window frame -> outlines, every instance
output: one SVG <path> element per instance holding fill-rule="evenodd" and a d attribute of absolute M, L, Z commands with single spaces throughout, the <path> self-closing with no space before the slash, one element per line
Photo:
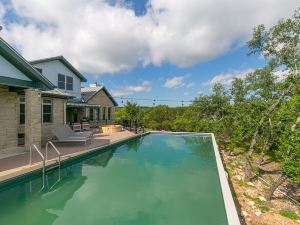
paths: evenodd
<path fill-rule="evenodd" d="M 74 78 L 72 76 L 68 76 L 63 74 L 60 74 L 59 72 L 57 80 L 58 84 L 57 82 L 57 87 L 62 90 L 73 91 L 74 87 Z M 60 86 L 61 84 L 61 88 Z"/>
<path fill-rule="evenodd" d="M 90 121 L 94 121 L 94 110 L 95 109 L 91 108 L 89 110 L 89 119 Z"/>
<path fill-rule="evenodd" d="M 100 116 L 100 111 L 101 111 L 99 107 L 96 109 L 96 115 L 97 113 L 96 118 L 97 119 L 95 120 L 100 121 L 101 115 Z"/>
<path fill-rule="evenodd" d="M 53 123 L 53 99 L 51 98 L 43 98 L 42 101 L 42 114 L 41 118 L 42 116 L 41 120 L 42 118 L 42 124 Z M 50 109 L 50 113 L 44 113 L 44 106 L 48 106 L 52 107 Z M 45 122 L 44 119 L 44 114 L 50 115 L 50 121 Z M 50 103 L 46 103 L 43 101 L 47 100 L 51 102 Z"/>
<path fill-rule="evenodd" d="M 57 87 L 60 89 L 65 90 L 66 88 L 66 76 L 62 74 L 58 74 L 57 78 L 58 77 L 57 81 L 58 79 Z M 60 85 L 58 84 L 63 84 L 64 88 L 60 87 Z M 58 78 L 63 77 L 63 81 Z"/>
<path fill-rule="evenodd" d="M 106 119 L 106 107 L 103 107 L 102 110 L 102 120 L 105 121 Z"/>
<path fill-rule="evenodd" d="M 73 77 L 69 76 L 65 76 L 65 82 L 66 90 L 71 91 L 73 91 L 74 81 Z M 68 82 L 68 77 L 71 81 L 72 82 Z M 71 85 L 71 88 L 69 89 L 68 85 Z"/>
<path fill-rule="evenodd" d="M 25 100 L 25 96 L 21 95 L 20 97 L 19 95 L 19 123 L 20 125 L 24 125 L 25 124 L 26 116 L 25 118 L 26 109 Z M 21 105 L 24 105 L 24 112 L 21 112 Z M 24 122 L 22 122 L 21 115 L 25 116 L 24 117 Z M 24 99 L 24 101 L 22 100 L 20 99 Z"/>
<path fill-rule="evenodd" d="M 107 110 L 107 119 L 110 120 L 111 120 L 111 107 L 108 107 Z"/>

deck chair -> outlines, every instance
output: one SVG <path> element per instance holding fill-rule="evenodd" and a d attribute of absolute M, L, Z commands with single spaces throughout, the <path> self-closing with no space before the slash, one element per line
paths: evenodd
<path fill-rule="evenodd" d="M 85 131 L 89 131 L 90 129 L 90 124 L 87 122 L 82 122 L 82 130 Z"/>
<path fill-rule="evenodd" d="M 93 132 L 91 131 L 78 132 L 74 132 L 68 125 L 58 125 L 57 128 L 58 128 L 62 131 L 70 136 L 81 137 L 91 137 L 93 136 Z"/>
<path fill-rule="evenodd" d="M 65 142 L 72 143 L 83 142 L 86 144 L 88 143 L 86 142 L 91 142 L 92 137 L 91 134 L 83 133 L 77 133 L 73 131 L 72 130 L 71 128 L 66 125 L 60 125 L 53 129 L 52 128 L 52 132 L 56 137 L 58 139 L 53 141 L 58 142 L 62 142 L 67 143 Z"/>
<path fill-rule="evenodd" d="M 81 129 L 81 124 L 79 123 L 73 123 L 73 126 L 72 124 L 73 131 L 79 131 L 80 133 Z"/>

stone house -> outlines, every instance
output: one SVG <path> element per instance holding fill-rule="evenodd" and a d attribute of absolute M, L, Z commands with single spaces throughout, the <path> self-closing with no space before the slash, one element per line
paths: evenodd
<path fill-rule="evenodd" d="M 96 85 L 90 88 L 81 88 L 81 82 L 86 82 L 86 78 L 77 70 L 62 56 L 55 57 L 27 62 L 23 57 L 0 37 L 0 157 L 17 154 L 21 151 L 28 150 L 31 145 L 44 146 L 49 139 L 53 137 L 51 130 L 60 124 L 70 124 L 74 122 L 79 122 L 83 118 L 87 118 L 91 124 L 114 123 L 114 115 L 116 103 L 105 87 Z"/>
<path fill-rule="evenodd" d="M 42 131 L 43 100 L 42 91 L 48 91 L 54 88 L 54 86 L 48 79 L 43 76 L 33 67 L 16 51 L 0 37 L 0 157 L 19 153 L 19 152 L 29 148 L 31 144 L 41 145 L 42 134 L 41 129 Z M 25 148 L 18 148 L 18 140 L 21 134 L 20 129 L 23 129 Z M 22 124 L 23 128 L 20 128 L 20 124 Z"/>
<path fill-rule="evenodd" d="M 82 101 L 88 104 L 97 104 L 101 106 L 100 108 L 94 109 L 86 109 L 86 113 L 92 122 L 93 121 L 98 123 L 96 124 L 114 124 L 115 120 L 115 109 L 118 105 L 117 103 L 105 87 L 96 83 L 95 84 L 91 84 L 90 87 L 81 88 Z"/>

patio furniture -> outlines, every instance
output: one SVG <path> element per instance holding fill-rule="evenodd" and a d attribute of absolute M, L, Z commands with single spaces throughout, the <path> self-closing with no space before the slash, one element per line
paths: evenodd
<path fill-rule="evenodd" d="M 79 123 L 73 123 L 72 127 L 73 131 L 79 131 L 80 133 L 81 129 L 81 124 Z"/>
<path fill-rule="evenodd" d="M 82 122 L 82 131 L 89 131 L 90 129 L 90 124 L 87 122 Z"/>
<path fill-rule="evenodd" d="M 69 143 L 83 142 L 86 144 L 89 140 L 91 143 L 92 135 L 90 132 L 86 132 L 78 133 L 74 132 L 69 126 L 65 125 L 60 125 L 53 129 L 52 128 L 52 133 L 56 136 L 57 140 L 54 140 L 54 142 L 71 142 Z"/>

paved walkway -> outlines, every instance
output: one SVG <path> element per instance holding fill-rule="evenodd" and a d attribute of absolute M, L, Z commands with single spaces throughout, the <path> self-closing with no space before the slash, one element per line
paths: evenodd
<path fill-rule="evenodd" d="M 94 135 L 92 143 L 86 145 L 79 143 L 65 143 L 55 144 L 58 149 L 61 153 L 62 157 L 61 159 L 62 161 L 94 150 L 102 146 L 115 143 L 129 138 L 135 136 L 133 132 L 126 131 L 119 132 L 110 134 L 96 134 Z M 42 161 L 37 152 L 35 151 L 32 155 L 32 166 L 29 165 L 29 154 L 28 152 L 21 154 L 1 159 L 0 160 L 0 182 L 26 173 L 40 168 L 42 167 Z M 51 148 L 48 152 L 48 160 L 47 165 L 53 164 L 57 162 L 57 156 Z M 45 148 L 42 149 L 43 154 L 45 154 Z"/>

